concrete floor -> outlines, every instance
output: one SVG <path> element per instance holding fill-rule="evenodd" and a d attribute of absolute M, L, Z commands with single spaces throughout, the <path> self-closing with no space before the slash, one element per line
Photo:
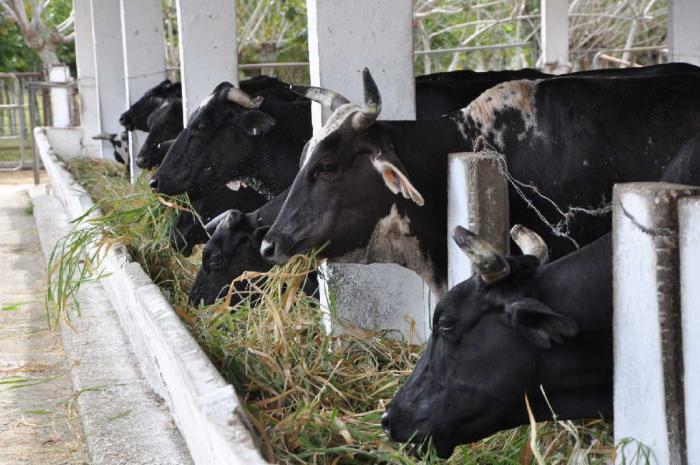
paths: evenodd
<path fill-rule="evenodd" d="M 0 465 L 49 465 L 88 464 L 89 460 L 76 407 L 76 394 L 72 388 L 70 370 L 58 332 L 48 330 L 43 300 L 45 281 L 45 262 L 40 247 L 27 189 L 33 189 L 31 172 L 0 173 L 0 337 Z"/>

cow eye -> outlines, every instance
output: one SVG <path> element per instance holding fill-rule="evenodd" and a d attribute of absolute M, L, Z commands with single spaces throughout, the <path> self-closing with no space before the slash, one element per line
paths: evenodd
<path fill-rule="evenodd" d="M 320 163 L 319 170 L 320 172 L 325 173 L 331 173 L 336 172 L 338 168 L 338 164 L 336 163 L 329 162 L 325 162 L 321 164 Z"/>
<path fill-rule="evenodd" d="M 444 317 L 439 319 L 438 325 L 438 329 L 442 334 L 446 334 L 453 330 L 456 325 L 456 322 L 452 319 Z"/>

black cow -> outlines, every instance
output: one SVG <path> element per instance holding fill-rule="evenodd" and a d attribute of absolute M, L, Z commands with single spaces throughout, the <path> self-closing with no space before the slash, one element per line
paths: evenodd
<path fill-rule="evenodd" d="M 266 203 L 267 199 L 250 188 L 243 187 L 233 190 L 227 186 L 210 188 L 204 191 L 196 191 L 189 194 L 192 208 L 196 211 L 199 218 L 191 212 L 179 211 L 170 230 L 170 241 L 173 248 L 186 256 L 190 255 L 194 246 L 208 241 L 210 235 L 205 230 L 204 225 L 210 222 L 218 215 L 228 210 L 233 206 L 243 211 L 253 211 Z"/>
<path fill-rule="evenodd" d="M 541 264 L 545 243 L 523 228 L 513 228 L 526 255 L 502 257 L 489 245 L 468 231 L 458 227 L 454 237 L 478 270 L 474 276 L 450 290 L 439 302 L 434 313 L 431 338 L 412 374 L 390 403 L 382 419 L 384 430 L 392 440 L 420 442 L 431 436 L 440 456 L 448 457 L 456 445 L 479 440 L 497 431 L 528 423 L 523 395 L 527 394 L 537 421 L 551 419 L 550 404 L 559 419 L 612 417 L 612 237 L 610 233 L 575 252 L 548 264 Z M 661 177 L 661 181 L 700 186 L 700 133 L 684 145 Z M 550 406 L 542 396 L 540 386 L 544 387 Z"/>
<path fill-rule="evenodd" d="M 523 395 L 528 396 L 537 421 L 550 420 L 552 413 L 540 390 L 542 386 L 553 409 L 560 420 L 597 417 L 612 418 L 612 308 L 611 235 L 606 235 L 575 252 L 545 265 L 534 255 L 502 257 L 487 243 L 465 229 L 457 227 L 453 237 L 479 272 L 451 290 L 437 303 L 433 318 L 433 330 L 427 346 L 409 378 L 394 397 L 382 418 L 382 425 L 387 435 L 394 441 L 420 443 L 430 437 L 440 457 L 449 458 L 455 446 L 481 439 L 495 432 L 528 423 Z"/>
<path fill-rule="evenodd" d="M 291 183 L 298 168 L 298 158 L 302 147 L 311 134 L 309 102 L 286 89 L 280 81 L 277 86 L 265 86 L 254 92 L 245 92 L 228 83 L 221 83 L 190 117 L 187 127 L 181 132 L 152 180 L 152 185 L 159 193 L 172 194 L 226 184 L 231 181 L 242 181 L 270 198 L 284 190 Z M 268 84 L 274 78 L 267 78 Z"/>
<path fill-rule="evenodd" d="M 286 195 L 285 191 L 255 211 L 245 214 L 238 210 L 231 210 L 221 214 L 206 226 L 207 231 L 211 236 L 204 248 L 201 265 L 190 293 L 190 304 L 196 306 L 201 304 L 208 305 L 226 294 L 233 279 L 246 271 L 268 271 L 272 266 L 260 256 L 259 249 L 262 238 L 269 227 L 274 221 Z M 245 284 L 241 283 L 238 290 L 242 290 Z"/>
<path fill-rule="evenodd" d="M 530 188 L 520 187 L 540 211 L 559 222 L 550 200 L 564 209 L 570 205 L 592 208 L 607 204 L 613 183 L 658 179 L 681 144 L 700 129 L 700 73 L 682 73 L 643 78 L 617 77 L 613 78 L 565 77 L 534 81 L 509 81 L 488 90 L 461 111 L 427 121 L 377 121 L 381 99 L 369 72 L 365 71 L 365 107 L 356 107 L 334 91 L 297 86 L 295 90 L 325 104 L 334 111 L 321 132 L 305 147 L 302 165 L 279 216 L 263 241 L 262 255 L 279 264 L 292 255 L 327 243 L 323 255 L 338 261 L 399 263 L 414 270 L 426 280 L 438 295 L 444 291 L 446 276 L 446 201 L 447 157 L 448 153 L 478 150 L 484 145 L 503 155 L 504 165 L 515 179 L 534 186 L 546 199 L 538 197 Z M 514 188 L 510 192 L 510 222 L 530 225 L 551 244 L 555 259 L 574 248 L 571 242 L 555 235 L 536 215 Z M 609 216 L 602 215 L 569 222 L 571 236 L 584 245 L 610 229 Z"/>
<path fill-rule="evenodd" d="M 147 91 L 138 101 L 133 104 L 120 116 L 119 121 L 126 130 L 135 130 L 148 131 L 148 124 L 147 120 L 149 115 L 162 104 L 165 99 L 177 97 L 181 97 L 181 83 L 172 83 L 168 78 L 159 84 Z"/>
<path fill-rule="evenodd" d="M 183 129 L 183 119 L 182 98 L 172 98 L 164 99 L 160 105 L 147 117 L 148 134 L 144 143 L 136 157 L 135 162 L 138 167 L 144 169 L 149 169 L 159 165 L 165 157 L 167 150 L 164 151 L 161 144 L 166 141 L 174 140 Z M 168 148 L 172 145 L 168 143 Z"/>

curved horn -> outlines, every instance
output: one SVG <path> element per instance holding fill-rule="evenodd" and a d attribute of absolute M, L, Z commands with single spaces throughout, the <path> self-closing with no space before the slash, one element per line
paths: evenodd
<path fill-rule="evenodd" d="M 510 231 L 511 237 L 521 250 L 523 254 L 535 256 L 539 260 L 540 264 L 546 263 L 548 259 L 548 248 L 544 240 L 535 232 L 517 223 Z"/>
<path fill-rule="evenodd" d="M 343 96 L 331 90 L 319 87 L 309 86 L 290 85 L 289 87 L 290 91 L 303 97 L 321 104 L 327 111 L 335 111 L 338 107 L 351 102 Z"/>
<path fill-rule="evenodd" d="M 244 108 L 249 109 L 255 109 L 259 107 L 260 103 L 255 101 L 247 94 L 234 86 L 229 89 L 227 95 L 227 99 L 239 105 Z"/>
<path fill-rule="evenodd" d="M 364 68 L 363 72 L 364 104 L 361 112 L 357 113 L 353 116 L 352 123 L 353 128 L 357 130 L 362 130 L 372 125 L 378 117 L 381 111 L 381 96 L 374 80 L 368 68 Z"/>
<path fill-rule="evenodd" d="M 485 283 L 491 284 L 508 275 L 510 271 L 510 267 L 506 259 L 489 243 L 463 227 L 457 226 L 453 232 L 453 238 L 457 244 L 467 256 L 474 267 L 479 273 Z"/>

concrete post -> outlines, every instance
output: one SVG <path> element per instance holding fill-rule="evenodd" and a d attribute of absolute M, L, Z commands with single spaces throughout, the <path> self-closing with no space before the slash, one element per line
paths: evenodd
<path fill-rule="evenodd" d="M 338 91 L 353 102 L 361 104 L 363 100 L 362 70 L 366 67 L 370 69 L 382 95 L 382 112 L 380 118 L 395 120 L 415 119 L 415 97 L 413 67 L 412 0 L 388 0 L 380 2 L 373 0 L 307 0 L 311 84 Z M 361 327 L 377 329 L 397 329 L 407 338 L 410 334 L 410 325 L 405 317 L 415 320 L 414 340 L 424 341 L 429 332 L 430 310 L 433 305 L 429 290 L 414 272 L 394 265 L 380 264 L 369 265 L 328 263 L 319 273 L 322 305 L 328 309 L 333 301 L 339 318 Z M 313 130 L 321 129 L 323 116 L 319 105 L 312 105 Z"/>
<path fill-rule="evenodd" d="M 91 0 L 92 18 L 92 30 L 94 41 L 94 60 L 95 64 L 98 104 L 98 124 L 100 133 L 121 133 L 123 129 L 118 121 L 119 117 L 127 108 L 124 79 L 124 63 L 122 49 L 122 30 L 120 24 L 120 6 L 118 0 Z M 113 149 L 109 141 L 101 141 L 101 158 L 112 158 Z"/>
<path fill-rule="evenodd" d="M 73 0 L 75 40 L 75 49 L 77 68 L 77 78 L 80 103 L 80 119 L 82 146 L 80 155 L 96 157 L 100 155 L 100 144 L 90 138 L 99 133 L 99 114 L 95 80 L 95 68 L 92 23 L 91 0 Z"/>
<path fill-rule="evenodd" d="M 71 127 L 71 105 L 69 92 L 67 88 L 53 88 L 50 90 L 51 106 L 51 112 L 54 127 L 63 128 Z M 49 69 L 49 81 L 56 83 L 66 83 L 71 81 L 70 70 L 68 66 L 59 64 L 57 65 L 51 65 Z"/>
<path fill-rule="evenodd" d="M 629 183 L 615 186 L 613 197 L 613 272 L 614 306 L 613 326 L 614 340 L 614 393 L 615 439 L 616 443 L 625 438 L 632 438 L 649 447 L 659 465 L 687 465 L 684 412 L 682 338 L 681 329 L 677 202 L 681 198 L 700 194 L 700 188 L 662 183 Z M 635 452 L 636 444 L 630 444 L 618 454 L 618 464 Z"/>
<path fill-rule="evenodd" d="M 669 24 L 668 31 L 669 61 L 685 62 L 700 65 L 700 39 L 698 36 L 698 24 L 700 24 L 700 2 L 696 0 L 673 0 L 669 2 Z"/>
<path fill-rule="evenodd" d="M 162 4 L 161 0 L 120 0 L 125 76 L 125 89 L 127 102 L 129 106 L 137 101 L 146 91 L 165 79 L 165 57 Z M 130 169 L 133 182 L 139 170 L 135 162 L 135 157 L 145 140 L 146 134 L 140 131 L 130 131 L 129 143 Z"/>
<path fill-rule="evenodd" d="M 364 66 L 370 69 L 382 95 L 382 109 L 381 118 L 394 120 L 415 119 L 415 88 L 413 70 L 412 2 L 408 0 L 385 0 L 381 2 L 374 0 L 307 0 L 308 35 L 311 84 L 336 90 L 355 103 L 362 104 L 363 92 L 361 73 Z M 312 111 L 314 128 L 321 127 L 321 108 L 314 104 Z"/>
<path fill-rule="evenodd" d="M 448 175 L 448 283 L 449 288 L 469 278 L 473 273 L 470 261 L 451 238 L 452 232 L 456 226 L 463 226 L 488 241 L 503 253 L 508 254 L 510 242 L 509 232 L 510 226 L 509 214 L 508 185 L 499 168 L 499 160 L 493 156 L 480 153 L 454 153 L 449 156 Z"/>
<path fill-rule="evenodd" d="M 545 72 L 557 74 L 568 72 L 571 68 L 569 53 L 569 32 L 568 9 L 569 4 L 568 0 L 541 0 L 541 38 L 542 54 L 541 59 L 542 67 Z"/>
<path fill-rule="evenodd" d="M 183 97 L 183 115 L 185 126 L 189 116 L 221 81 L 229 81 L 237 86 L 238 82 L 237 35 L 235 2 L 228 0 L 176 0 L 182 89 Z"/>
<path fill-rule="evenodd" d="M 695 465 L 700 463 L 700 391 L 698 387 L 700 383 L 700 315 L 698 311 L 700 299 L 700 246 L 700 197 L 680 199 L 678 206 L 680 249 L 680 273 L 682 330 L 685 398 L 686 439 L 688 464 Z"/>

